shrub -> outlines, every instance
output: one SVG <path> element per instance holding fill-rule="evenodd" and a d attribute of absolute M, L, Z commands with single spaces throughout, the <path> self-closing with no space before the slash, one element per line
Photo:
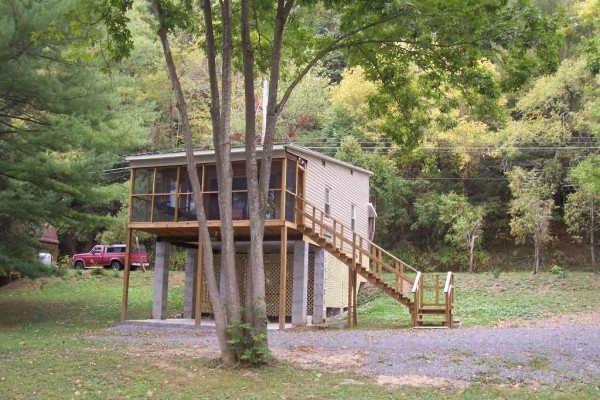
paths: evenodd
<path fill-rule="evenodd" d="M 62 269 L 66 269 L 71 268 L 72 264 L 72 257 L 69 255 L 64 255 L 66 256 L 59 257 L 58 261 L 57 266 Z"/>
<path fill-rule="evenodd" d="M 93 270 L 92 268 L 91 275 L 94 276 L 106 276 L 107 274 L 104 268 L 94 268 Z"/>
<path fill-rule="evenodd" d="M 552 265 L 549 270 L 550 273 L 553 274 L 557 275 L 562 278 L 566 277 L 566 270 L 561 267 L 560 266 L 555 264 L 556 265 Z"/>
<path fill-rule="evenodd" d="M 249 324 L 237 324 L 235 325 L 229 325 L 227 329 L 230 337 L 228 343 L 232 346 L 236 353 L 240 364 L 247 366 L 255 366 L 266 365 L 272 358 L 271 354 L 266 344 L 266 335 L 259 333 Z"/>
<path fill-rule="evenodd" d="M 498 278 L 500 275 L 502 271 L 501 268 L 496 266 L 496 267 L 493 268 L 491 272 L 494 277 L 494 278 Z"/>
<path fill-rule="evenodd" d="M 468 252 L 463 249 L 459 249 L 451 246 L 441 246 L 443 247 L 429 249 L 428 251 L 422 253 L 418 266 L 423 267 L 426 272 L 443 272 L 450 271 L 459 272 L 468 270 L 469 256 Z M 480 270 L 489 263 L 489 254 L 481 249 L 474 252 L 474 262 L 475 270 Z"/>

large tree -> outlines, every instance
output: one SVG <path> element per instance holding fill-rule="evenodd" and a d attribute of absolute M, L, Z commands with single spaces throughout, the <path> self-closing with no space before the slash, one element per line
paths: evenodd
<path fill-rule="evenodd" d="M 90 30 L 86 35 L 73 31 L 66 18 L 76 7 L 76 1 L 48 2 L 42 1 L 8 0 L 0 3 L 0 274 L 15 271 L 33 277 L 52 272 L 35 260 L 35 249 L 41 248 L 38 239 L 45 224 L 50 224 L 62 230 L 94 226 L 103 221 L 101 217 L 89 216 L 87 212 L 95 207 L 102 211 L 101 205 L 111 200 L 112 192 L 104 189 L 105 180 L 101 171 L 112 166 L 121 150 L 141 137 L 140 125 L 142 114 L 134 116 L 117 91 L 118 85 L 125 85 L 122 76 L 105 74 L 100 71 L 101 64 L 91 41 L 102 37 L 102 32 Z"/>
<path fill-rule="evenodd" d="M 454 244 L 467 249 L 469 252 L 469 274 L 474 272 L 474 253 L 477 242 L 483 231 L 484 223 L 485 209 L 483 205 L 470 205 L 466 196 L 453 193 L 451 193 L 440 196 L 439 203 L 440 220 L 450 226 L 446 234 L 446 240 Z"/>
<path fill-rule="evenodd" d="M 158 31 L 176 98 L 188 157 L 188 167 L 198 213 L 199 233 L 203 241 L 207 284 L 217 323 L 217 332 L 225 362 L 232 363 L 239 357 L 228 343 L 228 337 L 239 334 L 237 327 L 242 320 L 233 262 L 235 249 L 231 227 L 231 199 L 230 126 L 232 99 L 232 72 L 238 69 L 244 76 L 245 138 L 251 236 L 249 275 L 252 313 L 245 313 L 244 318 L 256 333 L 253 337 L 265 337 L 266 329 L 263 252 L 263 227 L 276 123 L 293 90 L 306 75 L 328 55 L 344 52 L 350 64 L 362 66 L 367 78 L 377 83 L 377 93 L 365 100 L 382 119 L 382 130 L 397 142 L 414 145 L 427 119 L 428 99 L 438 99 L 450 87 L 458 87 L 474 105 L 481 96 L 497 99 L 502 89 L 513 89 L 526 81 L 533 72 L 551 70 L 556 57 L 553 42 L 546 40 L 551 27 L 526 1 L 430 0 L 416 2 L 400 1 L 369 1 L 357 2 L 280 0 L 200 1 L 198 9 L 191 1 L 156 0 L 148 2 L 159 23 Z M 223 245 L 221 267 L 227 278 L 225 306 L 219 298 L 212 259 L 212 252 L 193 157 L 193 143 L 188 114 L 188 107 L 170 48 L 170 33 L 189 28 L 190 34 L 195 34 L 207 59 L 210 89 L 210 113 L 218 171 L 219 199 Z M 96 0 L 96 6 L 102 11 L 110 32 L 116 31 L 113 49 L 125 57 L 130 47 L 123 11 L 131 6 L 130 0 Z M 267 77 L 268 87 L 267 118 L 259 173 L 255 146 L 257 116 L 255 104 L 257 79 L 261 76 Z M 334 17 L 329 24 L 324 24 L 314 15 L 317 10 L 327 10 Z M 491 60 L 505 73 L 498 75 L 491 74 L 484 61 Z M 251 346 L 266 346 L 266 342 L 260 339 Z M 285 87 L 280 87 L 282 81 L 291 82 Z"/>

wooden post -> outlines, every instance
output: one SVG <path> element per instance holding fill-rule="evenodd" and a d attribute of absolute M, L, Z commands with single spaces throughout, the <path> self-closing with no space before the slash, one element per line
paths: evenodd
<path fill-rule="evenodd" d="M 357 274 L 355 270 L 353 273 L 353 306 L 352 304 L 353 312 L 353 325 L 356 326 L 358 322 L 357 319 L 357 289 L 358 291 L 357 282 Z"/>
<path fill-rule="evenodd" d="M 281 245 L 280 254 L 280 265 L 279 310 L 279 329 L 284 331 L 285 327 L 286 307 L 287 285 L 287 228 L 285 225 L 281 227 L 281 236 L 280 241 Z"/>
<path fill-rule="evenodd" d="M 348 328 L 352 327 L 352 326 L 354 319 L 352 315 L 353 311 L 352 305 L 353 303 L 352 295 L 353 291 L 353 287 L 352 280 L 353 272 L 350 268 L 349 270 L 348 281 L 348 298 L 347 319 L 347 326 Z"/>
<path fill-rule="evenodd" d="M 128 228 L 126 230 L 126 246 L 125 250 L 123 287 L 122 300 L 121 319 L 121 323 L 127 319 L 128 293 L 129 284 L 130 262 L 130 250 L 132 234 L 132 230 Z M 133 207 L 133 191 L 135 176 L 135 171 L 133 168 L 130 173 L 129 203 L 127 222 L 128 223 L 132 220 Z"/>
<path fill-rule="evenodd" d="M 152 187 L 151 196 L 151 201 L 150 218 L 150 222 L 154 222 L 154 211 L 155 197 L 155 193 L 156 187 L 155 189 L 156 173 L 156 168 L 154 168 L 153 171 Z"/>
<path fill-rule="evenodd" d="M 439 303 L 439 288 L 440 290 L 439 281 L 439 274 L 436 274 L 435 277 L 435 304 L 438 305 Z"/>
<path fill-rule="evenodd" d="M 357 261 L 356 260 L 356 234 L 357 233 L 353 232 L 353 236 L 352 253 L 352 267 L 356 270 Z"/>
<path fill-rule="evenodd" d="M 281 190 L 282 195 L 280 201 L 281 216 L 281 220 L 285 222 L 287 219 L 286 211 L 287 193 L 287 158 L 284 158 L 282 162 L 282 177 L 281 181 L 282 191 Z"/>
<path fill-rule="evenodd" d="M 132 236 L 132 229 L 127 228 L 126 237 L 126 242 L 124 264 L 125 262 L 124 268 L 123 289 L 122 298 L 121 323 L 127 319 L 128 293 L 130 273 L 130 251 Z"/>
<path fill-rule="evenodd" d="M 196 287 L 195 310 L 195 325 L 201 325 L 201 314 L 202 310 L 203 288 L 203 262 L 204 264 L 203 255 L 203 246 L 202 241 L 199 235 L 198 245 L 197 258 L 196 281 Z"/>
<path fill-rule="evenodd" d="M 180 196 L 179 191 L 181 186 L 180 182 L 181 178 L 181 167 L 177 167 L 176 181 L 175 196 L 175 212 L 173 221 L 177 222 L 178 220 L 179 222 L 179 206 L 180 202 L 179 200 Z"/>

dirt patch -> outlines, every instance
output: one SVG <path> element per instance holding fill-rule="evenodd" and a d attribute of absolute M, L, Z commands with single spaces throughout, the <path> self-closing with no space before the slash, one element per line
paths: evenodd
<path fill-rule="evenodd" d="M 426 376 L 424 375 L 411 375 L 389 376 L 381 375 L 377 377 L 377 385 L 394 386 L 428 387 L 453 387 L 457 389 L 463 389 L 469 386 L 468 382 L 446 378 Z"/>
<path fill-rule="evenodd" d="M 285 350 L 275 349 L 274 354 L 278 359 L 285 360 L 290 363 L 301 368 L 308 369 L 320 369 L 330 371 L 349 371 L 356 372 L 361 371 L 365 363 L 367 353 L 362 351 L 346 351 L 342 350 L 334 351 L 327 351 L 313 346 L 305 345 Z"/>
<path fill-rule="evenodd" d="M 53 279 L 57 280 L 60 278 L 47 278 L 32 280 L 25 278 L 14 278 L 11 282 L 1 287 L 0 286 L 0 290 L 5 291 L 32 291 L 39 290 L 47 283 Z"/>

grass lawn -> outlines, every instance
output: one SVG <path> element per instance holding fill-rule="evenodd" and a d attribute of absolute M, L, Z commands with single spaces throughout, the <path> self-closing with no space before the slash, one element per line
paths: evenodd
<path fill-rule="evenodd" d="M 570 272 L 565 275 L 556 275 L 548 273 L 533 274 L 526 272 L 510 272 L 495 277 L 488 273 L 474 274 L 458 273 L 455 278 L 455 317 L 461 321 L 463 327 L 525 325 L 543 319 L 568 315 L 576 321 L 574 314 L 586 314 L 600 310 L 600 276 L 592 273 Z M 387 296 L 377 292 L 359 310 L 359 329 L 364 328 L 368 329 L 405 328 L 412 327 L 408 308 L 396 306 L 396 302 Z"/>
<path fill-rule="evenodd" d="M 109 272 L 97 276 L 86 270 L 82 275 L 70 270 L 64 279 L 50 278 L 32 282 L 24 280 L 0 289 L 0 399 L 48 398 L 61 399 L 81 398 L 86 399 L 126 398 L 185 399 L 195 398 L 218 399 L 377 399 L 408 398 L 424 399 L 453 398 L 469 399 L 496 398 L 542 399 L 549 398 L 598 398 L 598 387 L 571 385 L 529 391 L 519 388 L 474 384 L 462 391 L 450 388 L 422 388 L 378 386 L 374 377 L 356 373 L 303 370 L 280 361 L 269 367 L 258 370 L 224 369 L 213 360 L 183 356 L 169 348 L 94 340 L 89 338 L 104 328 L 117 323 L 120 313 L 122 275 Z M 548 274 L 534 276 L 524 273 L 511 273 L 495 278 L 487 274 L 457 276 L 457 315 L 465 326 L 501 324 L 505 321 L 525 323 L 556 315 L 590 312 L 599 306 L 600 277 L 585 273 L 568 273 L 564 278 Z M 409 326 L 408 311 L 382 296 L 376 294 L 371 301 L 359 308 L 359 329 L 405 328 Z M 151 306 L 152 273 L 134 272 L 132 276 L 129 313 L 129 319 L 144 319 L 149 317 Z M 183 294 L 183 273 L 173 272 L 170 278 L 169 316 L 181 313 Z"/>

